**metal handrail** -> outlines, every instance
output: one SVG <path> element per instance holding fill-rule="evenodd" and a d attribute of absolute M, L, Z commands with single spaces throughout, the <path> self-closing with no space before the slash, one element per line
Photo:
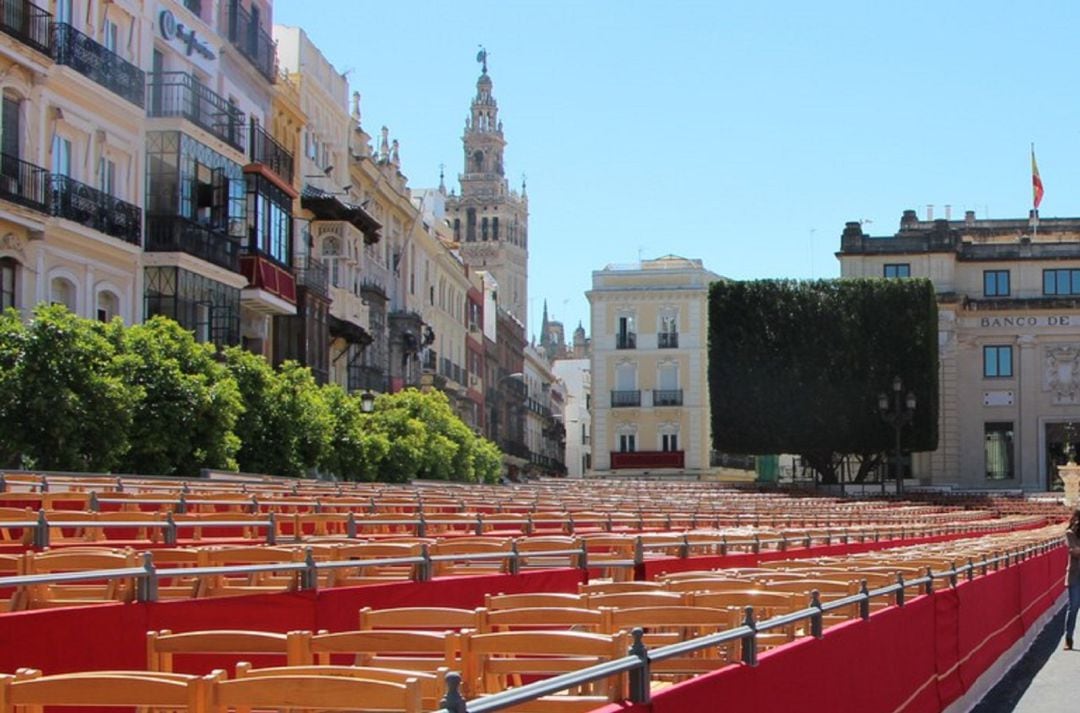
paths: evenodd
<path fill-rule="evenodd" d="M 906 581 L 901 576 L 896 584 L 868 591 L 864 579 L 861 593 L 822 604 L 815 590 L 812 594 L 815 605 L 799 611 L 779 616 L 760 622 L 754 620 L 752 606 L 745 609 L 746 622 L 743 626 L 650 650 L 641 643 L 642 629 L 633 630 L 634 645 L 627 656 L 467 702 L 460 694 L 460 674 L 453 672 L 446 675 L 446 694 L 437 713 L 492 713 L 568 689 L 588 684 L 623 672 L 630 673 L 630 703 L 649 703 L 648 669 L 652 663 L 679 657 L 708 648 L 738 641 L 742 642 L 741 660 L 750 666 L 757 665 L 756 640 L 760 632 L 810 619 L 812 636 L 819 638 L 823 635 L 820 625 L 821 616 L 829 612 L 860 603 L 860 618 L 869 619 L 869 600 L 876 596 L 896 594 L 898 606 L 904 606 L 903 591 L 913 586 L 924 586 L 931 592 L 934 578 L 949 578 L 951 586 L 956 586 L 959 575 L 965 573 L 971 578 L 975 569 L 982 568 L 984 573 L 992 564 L 996 568 L 1001 563 L 1017 562 L 1035 553 L 1042 554 L 1062 545 L 1057 537 L 1011 553 L 989 558 L 937 573 L 928 570 L 926 576 Z"/>

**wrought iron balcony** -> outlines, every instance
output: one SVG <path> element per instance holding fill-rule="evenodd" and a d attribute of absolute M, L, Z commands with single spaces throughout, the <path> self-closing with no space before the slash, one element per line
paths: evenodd
<path fill-rule="evenodd" d="M 81 74 L 141 108 L 144 106 L 145 90 L 145 73 L 136 66 L 66 23 L 53 23 L 52 28 L 53 57 L 57 63 L 69 66 Z"/>
<path fill-rule="evenodd" d="M 50 213 L 54 216 L 68 219 L 134 245 L 141 245 L 142 210 L 138 207 L 66 176 L 53 174 L 50 178 Z"/>
<path fill-rule="evenodd" d="M 296 274 L 297 285 L 304 287 L 312 292 L 324 297 L 328 295 L 329 278 L 326 266 L 319 260 L 309 255 L 304 255 L 294 259 L 294 270 Z"/>
<path fill-rule="evenodd" d="M 347 366 L 347 390 L 351 392 L 368 390 L 382 393 L 389 392 L 389 379 L 381 368 L 369 365 L 359 364 Z"/>
<path fill-rule="evenodd" d="M 661 468 L 684 468 L 684 451 L 636 451 L 634 452 L 610 452 L 611 469 L 638 469 Z"/>
<path fill-rule="evenodd" d="M 291 153 L 252 119 L 249 149 L 249 157 L 252 162 L 264 165 L 283 179 L 285 183 L 291 185 L 293 180 L 293 173 L 294 159 Z"/>
<path fill-rule="evenodd" d="M 616 349 L 636 349 L 636 333 L 628 332 L 630 333 L 621 333 L 616 335 Z"/>
<path fill-rule="evenodd" d="M 0 0 L 0 30 L 34 49 L 51 56 L 52 40 L 50 29 L 52 14 L 26 0 Z"/>
<path fill-rule="evenodd" d="M 269 33 L 253 20 L 251 13 L 240 5 L 239 0 L 230 0 L 228 7 L 228 36 L 230 41 L 251 64 L 270 82 L 274 83 L 277 77 L 275 44 Z"/>
<path fill-rule="evenodd" d="M 7 200 L 44 213 L 48 211 L 48 173 L 45 169 L 7 154 L 0 154 L 0 199 Z"/>
<path fill-rule="evenodd" d="M 678 348 L 679 344 L 679 336 L 677 332 L 661 332 L 657 334 L 658 344 L 658 348 L 664 349 L 667 348 Z"/>
<path fill-rule="evenodd" d="M 613 390 L 611 393 L 611 408 L 628 407 L 637 407 L 641 405 L 641 390 Z"/>
<path fill-rule="evenodd" d="M 653 406 L 681 406 L 683 403 L 683 389 L 675 389 L 673 390 L 653 390 L 652 394 L 653 398 Z"/>
<path fill-rule="evenodd" d="M 183 117 L 241 152 L 247 149 L 247 129 L 243 112 L 190 74 L 182 72 L 162 72 L 147 74 L 149 93 L 148 116 L 156 118 L 167 117 Z"/>
<path fill-rule="evenodd" d="M 181 252 L 197 257 L 234 272 L 239 272 L 239 261 L 240 245 L 237 240 L 222 232 L 214 230 L 179 216 L 169 215 L 148 215 L 145 250 L 149 252 Z"/>

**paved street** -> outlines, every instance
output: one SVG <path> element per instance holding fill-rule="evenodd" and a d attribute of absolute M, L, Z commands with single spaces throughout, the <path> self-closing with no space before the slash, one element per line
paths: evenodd
<path fill-rule="evenodd" d="M 1023 658 L 974 709 L 972 713 L 1063 713 L 1076 710 L 1080 669 L 1080 651 L 1066 651 L 1062 649 L 1063 642 L 1064 608 L 1052 619 Z"/>

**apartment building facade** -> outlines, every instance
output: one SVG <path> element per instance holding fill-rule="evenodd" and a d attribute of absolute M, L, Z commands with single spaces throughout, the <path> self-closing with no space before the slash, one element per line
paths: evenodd
<path fill-rule="evenodd" d="M 596 475 L 629 475 L 706 472 L 710 465 L 709 401 L 707 383 L 707 300 L 709 283 L 723 278 L 704 268 L 701 261 L 670 255 L 628 266 L 610 266 L 592 273 L 592 288 L 587 294 L 591 309 L 592 473 Z"/>

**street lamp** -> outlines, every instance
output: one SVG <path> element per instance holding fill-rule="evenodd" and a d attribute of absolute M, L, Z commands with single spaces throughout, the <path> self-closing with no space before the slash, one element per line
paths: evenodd
<path fill-rule="evenodd" d="M 895 376 L 892 383 L 892 404 L 890 409 L 890 399 L 886 393 L 880 393 L 878 397 L 878 407 L 882 420 L 891 425 L 895 431 L 895 454 L 894 473 L 896 481 L 896 491 L 899 496 L 902 492 L 902 461 L 901 436 L 903 427 L 912 421 L 913 416 L 916 406 L 916 397 L 910 390 L 902 400 L 901 395 L 903 385 L 900 376 Z"/>
<path fill-rule="evenodd" d="M 360 403 L 362 412 L 366 413 L 370 413 L 374 411 L 375 394 L 369 390 L 365 390 L 360 395 Z"/>

